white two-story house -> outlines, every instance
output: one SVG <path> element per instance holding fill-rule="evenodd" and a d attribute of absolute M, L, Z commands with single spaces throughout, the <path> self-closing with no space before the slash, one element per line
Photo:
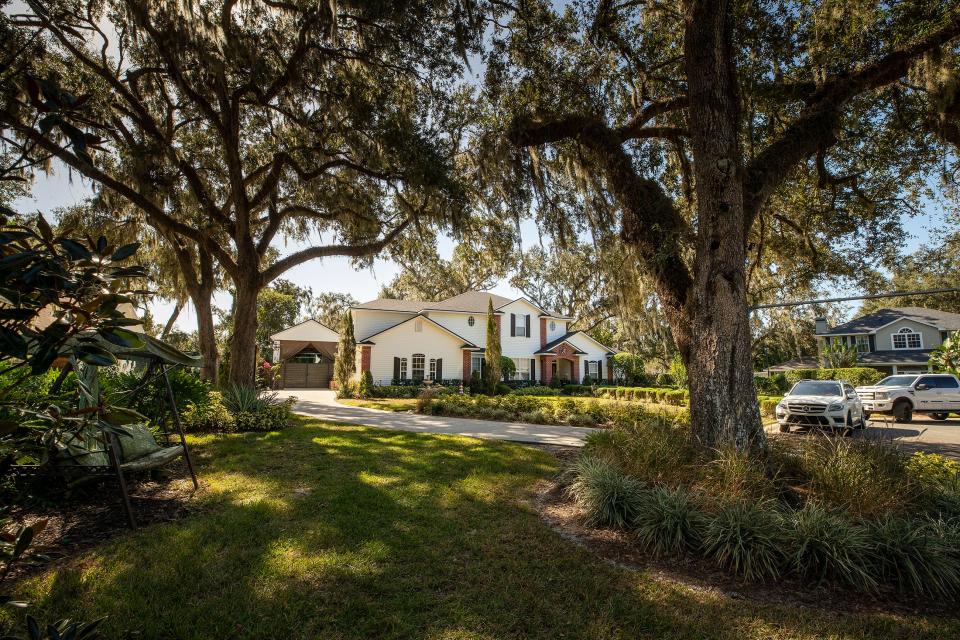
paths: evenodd
<path fill-rule="evenodd" d="M 513 300 L 483 291 L 469 291 L 439 302 L 409 300 L 377 299 L 353 307 L 352 311 L 358 347 L 357 374 L 370 371 L 375 384 L 384 385 L 397 381 L 431 380 L 436 381 L 468 381 L 474 371 L 481 371 L 484 365 L 488 303 L 493 302 L 494 319 L 500 333 L 502 354 L 513 360 L 516 367 L 514 379 L 540 381 L 546 384 L 554 377 L 577 383 L 587 376 L 595 380 L 613 380 L 609 358 L 615 353 L 582 331 L 570 331 L 572 318 L 544 309 L 523 298 Z"/>

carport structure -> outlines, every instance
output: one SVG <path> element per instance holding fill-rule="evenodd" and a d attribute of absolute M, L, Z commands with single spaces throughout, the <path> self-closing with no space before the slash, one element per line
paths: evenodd
<path fill-rule="evenodd" d="M 330 388 L 333 372 L 339 334 L 318 321 L 310 319 L 272 335 L 273 349 L 273 362 L 281 364 L 280 384 L 282 388 Z"/>

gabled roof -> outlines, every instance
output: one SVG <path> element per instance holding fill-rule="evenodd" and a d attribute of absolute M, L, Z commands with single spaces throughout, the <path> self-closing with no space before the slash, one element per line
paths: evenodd
<path fill-rule="evenodd" d="M 882 308 L 874 312 L 835 327 L 825 333 L 818 335 L 839 335 L 865 333 L 872 333 L 881 328 L 894 322 L 905 319 L 935 327 L 944 330 L 960 330 L 960 314 L 918 307 Z"/>
<path fill-rule="evenodd" d="M 567 342 L 575 349 L 574 353 L 578 355 L 582 355 L 586 353 L 568 340 L 575 335 L 581 334 L 588 339 L 606 350 L 609 355 L 615 352 L 581 330 L 569 332 L 558 338 L 546 344 L 537 351 L 535 355 L 547 354 L 562 343 Z"/>
<path fill-rule="evenodd" d="M 377 336 L 390 331 L 404 324 L 418 319 L 425 320 L 448 334 L 462 341 L 461 348 L 477 348 L 475 344 L 439 323 L 422 314 L 418 314 L 402 320 L 388 327 L 378 331 L 363 338 L 357 340 L 358 344 L 376 344 L 370 340 Z"/>
<path fill-rule="evenodd" d="M 315 324 L 331 332 L 337 336 L 339 336 L 339 334 L 336 330 L 332 329 L 321 322 L 317 320 L 310 318 L 282 330 L 270 336 L 271 341 L 276 341 L 285 339 L 284 335 L 293 330 L 308 324 Z"/>
<path fill-rule="evenodd" d="M 435 302 L 416 300 L 405 300 L 381 298 L 353 306 L 352 308 L 410 313 L 420 313 L 426 311 L 444 311 L 466 313 L 486 313 L 488 309 L 488 304 L 491 299 L 495 311 L 518 300 L 524 300 L 540 311 L 542 316 L 566 319 L 570 318 L 543 309 L 536 304 L 524 298 L 512 299 L 485 291 L 471 290 L 443 300 Z"/>

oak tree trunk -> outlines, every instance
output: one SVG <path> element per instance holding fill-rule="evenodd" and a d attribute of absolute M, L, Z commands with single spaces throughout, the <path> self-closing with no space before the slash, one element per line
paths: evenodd
<path fill-rule="evenodd" d="M 205 296 L 202 291 L 193 301 L 197 314 L 199 347 L 203 363 L 200 373 L 201 379 L 206 380 L 215 385 L 219 384 L 219 371 L 220 357 L 216 342 L 215 329 L 213 315 L 212 292 L 207 292 Z"/>
<path fill-rule="evenodd" d="M 688 330 L 681 332 L 681 350 L 688 368 L 692 430 L 703 447 L 732 446 L 741 451 L 763 449 L 765 443 L 753 379 L 750 329 L 747 305 L 745 223 L 743 188 L 743 169 L 739 135 L 739 100 L 732 42 L 732 7 L 729 0 L 687 0 L 685 8 L 685 56 L 689 101 L 689 124 L 696 182 L 697 236 L 692 285 L 682 315 Z"/>
<path fill-rule="evenodd" d="M 235 385 L 248 387 L 256 384 L 256 335 L 258 323 L 257 318 L 257 300 L 260 288 L 254 283 L 248 282 L 236 282 L 234 303 L 235 307 L 233 332 L 231 338 L 229 357 L 229 381 Z"/>

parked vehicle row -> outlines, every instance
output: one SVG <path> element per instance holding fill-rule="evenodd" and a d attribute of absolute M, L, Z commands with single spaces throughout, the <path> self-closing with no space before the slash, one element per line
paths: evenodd
<path fill-rule="evenodd" d="M 915 412 L 927 414 L 934 420 L 946 420 L 951 412 L 960 412 L 960 381 L 956 376 L 945 374 L 905 374 L 889 376 L 875 385 L 856 388 L 844 381 L 821 380 L 803 380 L 795 384 L 776 407 L 776 418 L 781 432 L 788 432 L 794 427 L 840 430 L 849 435 L 856 429 L 864 429 L 872 414 L 879 413 L 892 415 L 896 422 L 906 423 L 911 421 Z"/>

